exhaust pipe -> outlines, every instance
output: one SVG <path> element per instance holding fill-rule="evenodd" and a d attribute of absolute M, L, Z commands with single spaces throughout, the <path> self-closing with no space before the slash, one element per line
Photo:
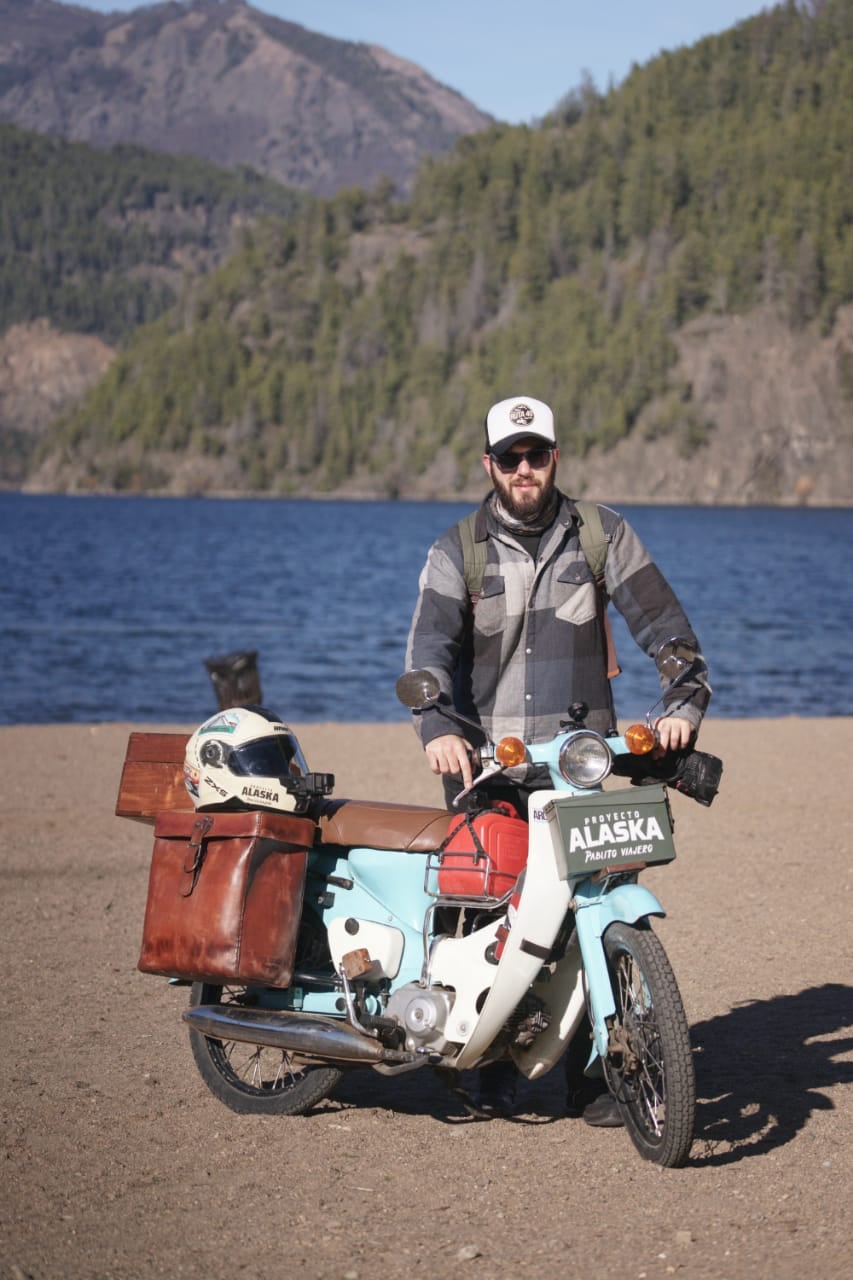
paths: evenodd
<path fill-rule="evenodd" d="M 401 1064 L 421 1062 L 423 1057 L 410 1052 L 387 1048 L 376 1039 L 361 1034 L 346 1022 L 316 1014 L 305 1014 L 232 1005 L 200 1005 L 184 1011 L 182 1017 L 192 1030 L 212 1039 L 243 1042 L 277 1048 L 304 1056 L 328 1061 Z"/>

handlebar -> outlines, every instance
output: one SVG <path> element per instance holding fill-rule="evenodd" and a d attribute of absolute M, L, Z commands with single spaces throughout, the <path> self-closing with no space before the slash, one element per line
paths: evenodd
<path fill-rule="evenodd" d="M 636 755 L 626 749 L 624 736 L 603 740 L 611 751 L 611 765 L 609 771 L 615 776 L 628 778 L 633 786 L 642 786 L 663 783 L 705 806 L 711 804 L 719 789 L 723 765 L 718 757 L 691 747 L 668 752 L 658 760 L 650 754 Z M 506 768 L 495 758 L 495 744 L 488 743 L 483 746 L 473 748 L 472 757 L 480 767 L 471 784 L 458 793 L 453 802 L 454 807 L 483 784 L 506 773 Z M 550 743 L 532 745 L 527 751 L 527 764 L 544 764 L 549 767 L 555 786 L 559 789 L 571 785 L 555 774 L 553 762 L 559 755 L 558 747 L 576 735 L 576 730 L 560 735 Z M 581 793 L 584 789 L 580 787 L 571 787 Z"/>

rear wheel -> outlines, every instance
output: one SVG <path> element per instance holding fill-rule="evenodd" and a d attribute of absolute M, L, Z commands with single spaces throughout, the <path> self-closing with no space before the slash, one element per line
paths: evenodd
<path fill-rule="evenodd" d="M 649 928 L 617 923 L 608 928 L 603 939 L 616 1007 L 616 1020 L 610 1036 L 611 1047 L 605 1065 L 606 1080 L 617 1101 L 631 1139 L 644 1158 L 665 1167 L 676 1168 L 686 1163 L 692 1143 L 695 1119 L 695 1080 L 689 1030 L 677 983 L 662 944 Z"/>
<path fill-rule="evenodd" d="M 231 1110 L 243 1114 L 288 1115 L 303 1114 L 330 1093 L 341 1077 L 341 1070 L 321 1064 L 309 1064 L 284 1050 L 234 1041 L 224 1041 L 208 1037 L 197 1031 L 190 1030 L 190 1040 L 193 1056 L 201 1076 L 212 1093 Z M 197 982 L 192 987 L 189 1005 L 236 1004 L 245 1006 L 256 1003 L 256 996 L 252 989 L 244 986 L 222 986 Z"/>

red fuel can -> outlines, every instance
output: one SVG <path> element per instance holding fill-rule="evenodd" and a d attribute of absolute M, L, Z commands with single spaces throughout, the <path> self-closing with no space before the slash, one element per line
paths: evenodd
<path fill-rule="evenodd" d="M 475 897 L 501 897 L 511 890 L 526 863 L 528 846 L 528 827 L 509 803 L 476 815 L 462 815 L 453 821 L 440 861 L 438 876 L 438 891 L 444 895 Z"/>

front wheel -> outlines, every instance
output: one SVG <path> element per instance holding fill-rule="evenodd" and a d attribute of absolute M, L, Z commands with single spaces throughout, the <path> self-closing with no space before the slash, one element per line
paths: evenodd
<path fill-rule="evenodd" d="M 616 1008 L 616 1019 L 610 1035 L 610 1047 L 604 1067 L 608 1085 L 616 1099 L 632 1141 L 644 1158 L 668 1168 L 684 1166 L 692 1146 L 695 1118 L 695 1079 L 688 1024 L 676 980 L 661 942 L 649 928 L 616 922 L 605 932 L 604 945 Z"/>
<path fill-rule="evenodd" d="M 246 1043 L 214 1039 L 190 1029 L 191 1050 L 200 1074 L 211 1092 L 231 1110 L 241 1114 L 284 1115 L 302 1115 L 330 1093 L 341 1077 L 341 1070 L 324 1065 L 299 1062 L 288 1051 Z M 251 989 L 243 986 L 222 986 L 197 982 L 192 985 L 190 1006 L 234 1003 L 245 1005 L 255 1003 Z"/>

